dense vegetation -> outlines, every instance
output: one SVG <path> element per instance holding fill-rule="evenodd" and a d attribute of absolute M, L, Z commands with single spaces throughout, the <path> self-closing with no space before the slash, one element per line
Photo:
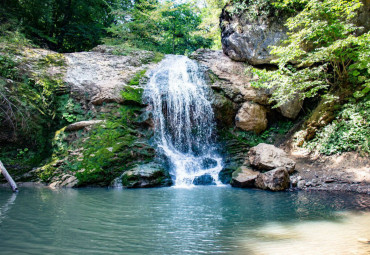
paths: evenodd
<path fill-rule="evenodd" d="M 156 0 L 144 1 L 119 0 L 94 0 L 90 1 L 78 0 L 35 0 L 31 1 L 5 0 L 0 3 L 0 23 L 7 23 L 16 28 L 35 44 L 59 52 L 69 52 L 89 50 L 103 41 L 112 44 L 122 44 L 126 47 L 153 50 L 165 53 L 183 54 L 204 47 L 211 47 L 214 43 L 220 47 L 217 19 L 215 19 L 223 6 L 223 0 L 206 0 L 202 8 L 194 2 L 160 1 Z"/>
<path fill-rule="evenodd" d="M 309 119 L 306 124 L 308 131 L 303 138 L 307 140 L 313 137 L 318 129 L 322 128 L 333 119 L 337 119 L 330 126 L 323 129 L 315 140 L 321 153 L 331 154 L 351 150 L 361 149 L 368 152 L 369 144 L 369 125 L 367 117 L 370 86 L 370 45 L 370 33 L 358 25 L 357 14 L 362 4 L 360 0 L 345 1 L 331 0 L 312 0 L 308 1 L 298 1 L 305 6 L 298 14 L 288 19 L 286 24 L 290 31 L 288 39 L 280 46 L 272 46 L 272 52 L 277 58 L 273 61 L 278 67 L 276 71 L 253 69 L 260 79 L 253 84 L 257 87 L 273 89 L 271 101 L 277 107 L 298 96 L 302 99 L 321 96 L 323 100 L 319 106 L 322 111 Z M 325 114 L 329 111 L 331 116 L 325 122 L 319 123 L 318 118 Z M 292 6 L 296 1 L 283 1 L 285 7 L 289 2 Z M 352 117 L 345 113 L 349 111 L 352 113 Z M 341 104 L 348 103 L 342 109 Z M 336 130 L 329 133 L 329 129 Z M 356 107 L 360 104 L 364 107 Z"/>

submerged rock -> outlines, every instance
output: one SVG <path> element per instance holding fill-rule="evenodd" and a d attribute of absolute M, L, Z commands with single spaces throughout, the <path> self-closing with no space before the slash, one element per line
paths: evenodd
<path fill-rule="evenodd" d="M 239 110 L 238 113 L 235 118 L 236 126 L 246 131 L 253 131 L 257 133 L 264 131 L 267 127 L 266 109 L 262 106 L 258 104 L 250 102 L 245 102 Z"/>
<path fill-rule="evenodd" d="M 255 183 L 255 181 L 259 173 L 259 172 L 252 170 L 246 167 L 243 166 L 233 172 L 232 177 L 231 184 L 233 187 L 248 188 L 254 187 Z"/>
<path fill-rule="evenodd" d="M 207 175 L 204 175 L 197 177 L 193 180 L 193 184 L 196 185 L 216 185 L 215 181 L 211 175 L 205 174 Z"/>
<path fill-rule="evenodd" d="M 170 186 L 172 183 L 171 179 L 167 171 L 163 169 L 161 165 L 154 163 L 149 163 L 147 164 L 139 165 L 130 170 L 125 172 L 121 177 L 123 187 L 130 188 L 147 188 L 151 187 Z"/>
<path fill-rule="evenodd" d="M 272 145 L 262 143 L 251 148 L 248 154 L 249 158 L 250 164 L 255 167 L 259 170 L 265 171 L 274 169 L 280 167 L 285 168 L 289 173 L 293 173 L 295 169 L 296 164 L 294 160 L 290 159 L 284 151 Z"/>
<path fill-rule="evenodd" d="M 281 191 L 289 188 L 290 184 L 290 180 L 288 171 L 283 167 L 280 167 L 273 170 L 263 173 L 258 174 L 257 179 L 256 177 L 255 183 L 256 187 L 260 188 L 261 189 L 268 189 L 274 191 Z"/>

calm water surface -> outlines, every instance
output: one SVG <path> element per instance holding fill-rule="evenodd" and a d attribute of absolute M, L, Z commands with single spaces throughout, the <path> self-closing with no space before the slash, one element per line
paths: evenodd
<path fill-rule="evenodd" d="M 7 189 L 0 189 L 0 254 L 285 254 L 291 249 L 298 254 L 359 254 L 367 254 L 370 250 L 366 240 L 370 238 L 370 199 L 367 195 L 341 194 L 320 192 L 274 193 L 262 191 L 207 186 L 188 189 L 165 188 L 155 189 L 121 190 L 107 189 L 51 190 L 44 188 L 22 188 L 18 194 L 13 194 Z"/>

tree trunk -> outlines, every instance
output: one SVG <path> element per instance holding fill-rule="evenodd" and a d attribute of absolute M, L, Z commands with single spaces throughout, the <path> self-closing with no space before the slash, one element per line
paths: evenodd
<path fill-rule="evenodd" d="M 13 192 L 17 192 L 18 190 L 16 183 L 14 181 L 5 168 L 1 161 L 0 162 L 0 174 L 1 172 L 10 185 L 13 191 Z"/>

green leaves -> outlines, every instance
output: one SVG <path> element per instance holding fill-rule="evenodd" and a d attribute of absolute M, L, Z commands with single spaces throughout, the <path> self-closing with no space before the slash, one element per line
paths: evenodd
<path fill-rule="evenodd" d="M 370 101 L 366 98 L 359 102 L 351 102 L 343 106 L 342 110 L 338 114 L 336 119 L 331 123 L 318 132 L 316 136 L 313 140 L 306 143 L 305 146 L 313 151 L 317 151 L 321 153 L 329 155 L 355 150 L 360 150 L 369 153 L 370 151 L 370 130 L 369 126 L 370 122 Z"/>
<path fill-rule="evenodd" d="M 353 33 L 359 29 L 351 22 L 361 4 L 360 0 L 309 0 L 302 11 L 295 16 L 288 19 L 287 25 L 290 30 L 289 37 L 282 45 L 272 47 L 271 53 L 278 58 L 272 62 L 278 65 L 278 71 L 254 70 L 254 73 L 260 77 L 260 81 L 254 82 L 254 86 L 273 89 L 272 101 L 278 106 L 293 98 L 298 94 L 302 98 L 317 96 L 319 91 L 324 92 L 332 85 L 345 87 L 349 84 L 367 84 L 369 79 L 369 67 L 370 45 L 369 32 L 358 36 Z"/>
<path fill-rule="evenodd" d="M 166 1 L 162 2 L 152 1 L 139 1 L 125 11 L 121 9 L 117 9 L 112 12 L 115 16 L 116 22 L 110 26 L 108 30 L 116 39 L 122 43 L 133 47 L 165 53 L 180 54 L 184 54 L 189 53 L 201 47 L 209 47 L 212 40 L 204 38 L 199 32 L 200 30 L 198 27 L 201 22 L 200 11 L 196 4 L 188 3 L 183 3 L 179 4 L 173 1 Z"/>

